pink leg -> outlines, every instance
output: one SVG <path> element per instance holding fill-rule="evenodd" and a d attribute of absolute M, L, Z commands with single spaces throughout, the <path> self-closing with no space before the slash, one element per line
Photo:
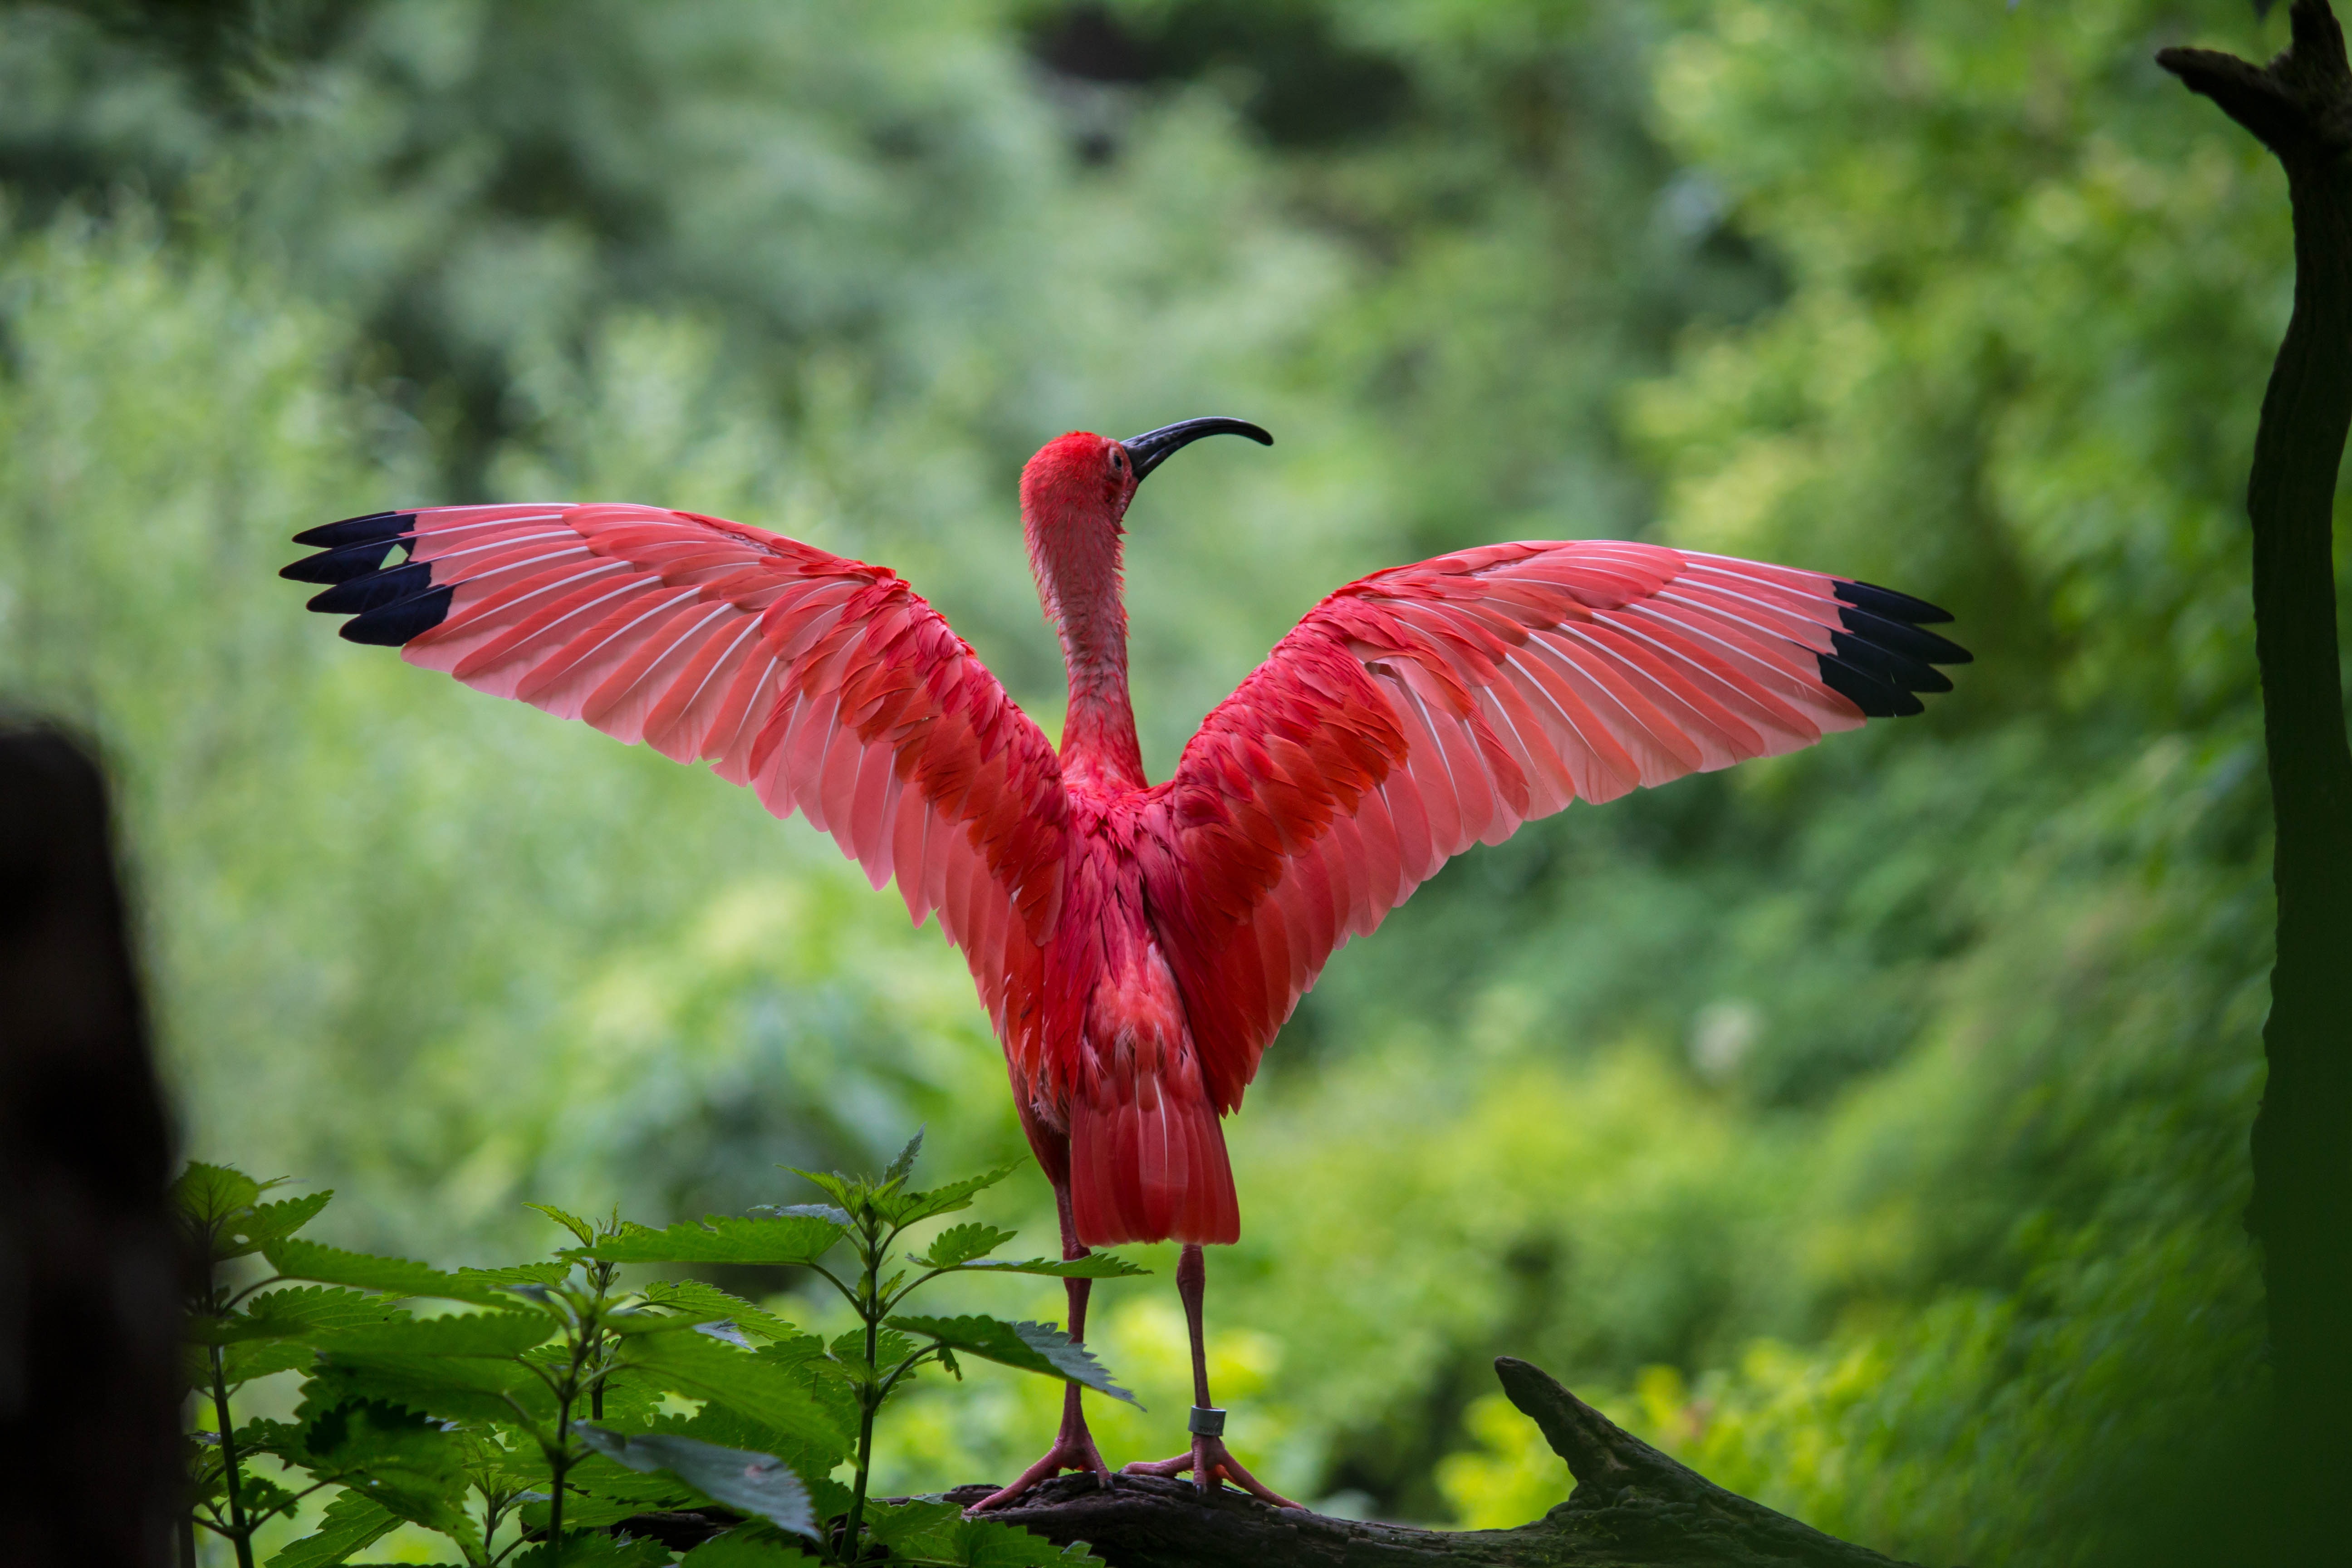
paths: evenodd
<path fill-rule="evenodd" d="M 1190 1451 L 1163 1461 L 1132 1463 L 1123 1468 L 1123 1473 L 1171 1477 L 1191 1471 L 1197 1489 L 1205 1493 L 1230 1480 L 1263 1500 L 1280 1508 L 1300 1508 L 1258 1481 L 1233 1458 L 1222 1440 L 1223 1412 L 1212 1407 L 1205 1363 L 1202 1310 L 1205 1284 L 1204 1255 L 1200 1245 L 1186 1245 L 1176 1274 L 1179 1292 L 1187 1314 L 1195 1386 L 1195 1406 L 1191 1422 L 1192 1442 Z"/>
<path fill-rule="evenodd" d="M 1103 1488 L 1110 1485 L 1110 1471 L 1091 1437 L 1080 1407 L 1081 1387 L 1073 1383 L 1066 1387 L 1064 1414 L 1056 1439 L 1047 1453 L 1008 1486 L 974 1505 L 966 1512 L 974 1514 L 1006 1505 L 1048 1478 L 1068 1469 L 1092 1473 Z M 1065 1260 L 1086 1257 L 1090 1250 L 1076 1242 L 1070 1193 L 1066 1184 L 1056 1184 L 1055 1191 Z M 1073 1342 L 1082 1342 L 1091 1280 L 1073 1279 L 1066 1281 L 1069 1312 L 1069 1333 Z"/>

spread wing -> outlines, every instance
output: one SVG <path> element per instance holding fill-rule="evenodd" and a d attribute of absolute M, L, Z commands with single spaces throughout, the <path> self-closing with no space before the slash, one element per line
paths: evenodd
<path fill-rule="evenodd" d="M 968 960 L 1002 1038 L 1034 1046 L 1035 975 L 1060 900 L 1067 806 L 1053 747 L 943 618 L 893 574 L 740 523 L 640 505 L 456 506 L 373 514 L 306 531 L 295 542 L 320 551 L 283 569 L 286 578 L 330 584 L 309 607 L 352 616 L 341 634 L 352 641 L 399 647 L 404 659 L 687 762 L 709 761 L 721 777 L 751 786 L 779 817 L 800 811 L 858 861 L 877 889 L 893 877 L 919 924 L 931 910 Z"/>
<path fill-rule="evenodd" d="M 1920 626 L 1949 616 L 1908 596 L 1823 574 L 1630 542 L 1592 542 L 1496 544 L 1377 574 L 1339 590 L 1312 611 L 1200 729 L 1150 812 L 1147 885 L 1220 1110 L 1236 1106 L 1263 1051 L 1339 944 L 1369 932 L 1449 858 L 1582 798 L 1593 802 L 1754 757 L 1790 752 L 1872 717 L 1920 712 L 1916 692 L 1950 689 L 1936 664 L 1968 661 L 1967 652 Z"/>

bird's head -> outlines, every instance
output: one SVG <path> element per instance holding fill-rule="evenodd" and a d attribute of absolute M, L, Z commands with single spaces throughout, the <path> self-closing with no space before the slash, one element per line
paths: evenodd
<path fill-rule="evenodd" d="M 1022 474 L 1021 497 L 1024 533 L 1040 591 L 1050 616 L 1064 622 L 1076 596 L 1117 590 L 1123 517 L 1139 484 L 1171 455 L 1201 437 L 1236 433 L 1270 447 L 1274 438 L 1261 426 L 1235 418 L 1214 416 L 1184 420 L 1121 441 L 1087 432 L 1069 432 L 1046 444 L 1029 460 Z"/>

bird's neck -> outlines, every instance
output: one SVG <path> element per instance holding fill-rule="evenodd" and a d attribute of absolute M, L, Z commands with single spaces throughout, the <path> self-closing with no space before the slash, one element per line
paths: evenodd
<path fill-rule="evenodd" d="M 1145 781 L 1129 685 L 1125 614 L 1116 582 L 1093 603 L 1065 603 L 1059 626 L 1069 692 L 1060 752 L 1065 776 L 1071 782 L 1115 790 L 1140 789 Z"/>
<path fill-rule="evenodd" d="M 1060 752 L 1065 779 L 1071 784 L 1116 791 L 1142 788 L 1146 784 L 1129 689 L 1127 632 L 1120 571 L 1120 542 L 1115 520 L 1106 526 L 1031 531 L 1032 554 L 1045 606 L 1060 637 L 1069 692 Z"/>

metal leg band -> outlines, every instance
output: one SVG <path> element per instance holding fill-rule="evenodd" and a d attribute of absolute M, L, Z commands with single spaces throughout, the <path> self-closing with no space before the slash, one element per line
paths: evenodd
<path fill-rule="evenodd" d="M 1191 1408 L 1188 1422 L 1189 1432 L 1196 1436 L 1221 1437 L 1224 1429 L 1226 1412 L 1223 1408 L 1194 1405 Z"/>

